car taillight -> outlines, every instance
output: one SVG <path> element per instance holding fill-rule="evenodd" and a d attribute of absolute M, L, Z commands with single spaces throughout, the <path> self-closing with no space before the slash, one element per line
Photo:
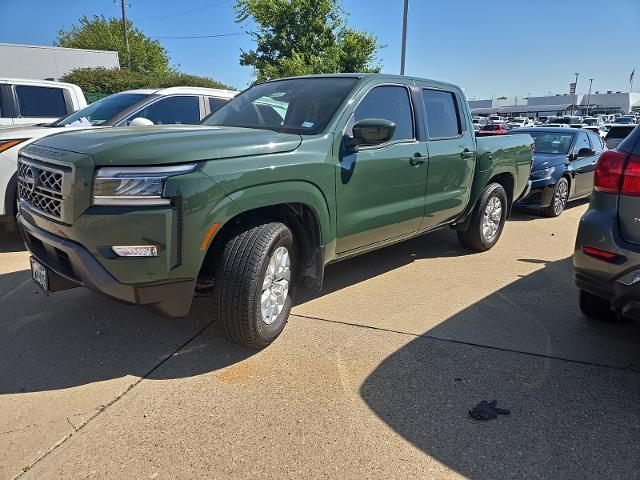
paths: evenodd
<path fill-rule="evenodd" d="M 636 196 L 640 196 L 640 155 L 630 155 L 625 168 L 620 193 L 623 195 Z"/>
<path fill-rule="evenodd" d="M 621 177 L 623 172 L 624 164 L 627 154 L 618 150 L 609 150 L 602 153 L 598 161 L 594 174 L 594 189 L 599 192 L 614 193 L 619 193 Z"/>

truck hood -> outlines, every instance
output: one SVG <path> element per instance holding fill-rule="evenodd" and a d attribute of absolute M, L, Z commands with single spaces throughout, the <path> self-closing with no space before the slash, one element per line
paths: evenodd
<path fill-rule="evenodd" d="M 542 154 L 534 152 L 532 168 L 531 171 L 536 171 L 541 170 L 555 166 L 561 165 L 567 162 L 567 154 Z"/>
<path fill-rule="evenodd" d="M 34 126 L 6 126 L 0 127 L 0 140 L 15 139 L 23 138 L 30 139 L 35 139 L 61 132 L 65 132 L 79 129 L 76 127 L 52 127 Z"/>
<path fill-rule="evenodd" d="M 303 137 L 293 134 L 287 134 L 264 130 L 230 127 L 186 126 L 159 126 L 155 127 L 115 127 L 65 132 L 46 137 L 34 144 L 78 153 L 91 155 L 96 166 L 115 165 L 173 164 L 188 162 L 289 152 L 295 150 L 301 143 Z"/>

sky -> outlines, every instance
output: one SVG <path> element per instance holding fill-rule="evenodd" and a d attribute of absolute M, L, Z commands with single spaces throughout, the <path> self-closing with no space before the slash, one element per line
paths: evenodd
<path fill-rule="evenodd" d="M 636 68 L 634 91 L 640 91 L 640 0 L 410 0 L 405 74 L 451 82 L 462 86 L 469 100 L 502 96 L 519 98 L 567 92 L 576 72 L 580 73 L 577 92 L 586 94 L 589 78 L 593 78 L 593 91 L 629 91 L 629 75 Z M 234 0 L 127 0 L 128 17 L 147 35 L 158 39 L 168 51 L 173 65 L 188 73 L 208 76 L 239 89 L 245 88 L 252 81 L 252 68 L 239 66 L 239 52 L 255 47 L 252 37 L 241 33 L 251 29 L 251 24 L 235 24 Z M 120 16 L 120 6 L 111 0 L 0 0 L 0 43 L 51 45 L 61 27 L 68 28 L 83 15 Z M 399 73 L 400 60 L 403 0 L 341 0 L 349 26 L 374 33 L 385 47 L 378 55 L 384 73 Z M 168 37 L 216 35 L 240 34 L 214 38 L 182 39 Z"/>

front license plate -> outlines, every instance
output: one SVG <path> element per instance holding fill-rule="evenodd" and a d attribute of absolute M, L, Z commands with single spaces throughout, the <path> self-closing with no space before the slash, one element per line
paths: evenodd
<path fill-rule="evenodd" d="M 30 258 L 31 266 L 32 277 L 35 282 L 38 286 L 42 288 L 45 293 L 49 293 L 48 276 L 46 267 L 41 264 L 32 258 Z"/>

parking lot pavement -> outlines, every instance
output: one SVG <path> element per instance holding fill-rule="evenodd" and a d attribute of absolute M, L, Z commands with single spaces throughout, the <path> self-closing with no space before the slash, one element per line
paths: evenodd
<path fill-rule="evenodd" d="M 544 219 L 521 213 L 509 222 L 496 249 L 475 255 L 458 248 L 454 233 L 446 230 L 329 267 L 323 294 L 303 293 L 281 338 L 260 353 L 224 343 L 206 312 L 201 299 L 189 320 L 167 321 L 135 308 L 119 305 L 80 289 L 43 297 L 28 281 L 26 253 L 0 242 L 0 452 L 0 477 L 10 478 L 25 469 L 24 478 L 197 478 L 625 478 L 636 478 L 640 467 L 640 323 L 610 326 L 587 320 L 579 314 L 570 261 L 577 222 L 586 207 L 584 203 L 568 209 L 559 219 Z M 467 412 L 479 400 L 495 398 L 513 414 L 485 423 L 470 419 Z"/>

